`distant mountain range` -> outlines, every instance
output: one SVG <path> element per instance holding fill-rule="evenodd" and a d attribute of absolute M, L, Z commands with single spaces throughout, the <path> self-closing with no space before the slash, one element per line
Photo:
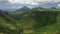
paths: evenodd
<path fill-rule="evenodd" d="M 48 3 L 40 5 L 39 4 L 40 7 L 47 8 L 55 7 L 58 8 L 58 4 L 56 3 Z"/>
<path fill-rule="evenodd" d="M 17 10 L 15 11 L 17 12 L 26 12 L 31 11 L 31 9 L 25 6 Z"/>

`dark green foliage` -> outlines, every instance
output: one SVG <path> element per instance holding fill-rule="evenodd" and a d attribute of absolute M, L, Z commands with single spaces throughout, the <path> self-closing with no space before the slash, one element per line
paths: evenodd
<path fill-rule="evenodd" d="M 6 11 L 3 12 L 7 15 L 11 15 Z"/>
<path fill-rule="evenodd" d="M 6 33 L 7 34 L 8 33 L 9 34 L 10 31 L 10 34 L 12 30 L 9 29 L 4 27 L 1 25 L 0 26 L 0 33 Z"/>
<path fill-rule="evenodd" d="M 33 19 L 38 22 L 33 26 L 34 28 L 40 28 L 50 24 L 53 24 L 56 23 L 57 18 L 56 18 L 58 14 L 57 12 L 50 12 L 50 11 L 34 11 L 34 12 L 32 12 L 31 17 L 32 17 L 32 19 Z M 35 27 L 34 26 L 35 26 Z"/>
<path fill-rule="evenodd" d="M 2 10 L 0 10 L 0 16 L 3 16 L 4 18 L 4 14 Z"/>
<path fill-rule="evenodd" d="M 0 17 L 2 14 L 2 10 L 0 10 Z"/>

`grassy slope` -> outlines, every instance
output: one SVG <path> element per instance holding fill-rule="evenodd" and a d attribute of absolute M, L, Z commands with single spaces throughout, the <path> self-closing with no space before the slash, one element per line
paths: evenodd
<path fill-rule="evenodd" d="M 60 13 L 57 17 L 57 22 L 51 25 L 48 25 L 42 28 L 38 29 L 35 29 L 38 31 L 36 32 L 31 33 L 31 34 L 55 34 L 59 32 L 60 32 Z M 30 13 L 26 14 L 25 14 L 23 18 L 21 24 L 20 22 L 21 27 L 28 27 L 28 28 L 33 25 L 36 21 L 33 19 L 31 19 L 30 14 Z M 2 17 L 0 17 L 0 24 L 5 27 L 8 28 L 9 28 L 13 30 L 15 29 L 15 26 L 9 22 L 10 23 L 6 22 L 6 20 Z M 29 30 L 29 29 L 26 30 L 29 32 Z M 31 31 L 33 31 L 32 29 Z M 13 22 L 13 19 L 12 20 Z M 30 34 L 30 33 L 28 33 L 29 34 Z"/>
<path fill-rule="evenodd" d="M 14 30 L 13 29 L 16 27 L 12 24 L 11 23 L 11 22 L 6 21 L 6 19 L 2 17 L 0 17 L 0 24 L 1 26 L 6 28 Z"/>
<path fill-rule="evenodd" d="M 41 34 L 55 34 L 59 32 L 60 32 L 60 13 L 57 17 L 57 23 L 53 24 L 54 25 L 49 25 L 45 27 L 44 27 L 40 30 Z"/>
<path fill-rule="evenodd" d="M 57 22 L 51 25 L 46 26 L 40 29 L 37 33 L 40 34 L 56 34 L 60 32 L 60 13 L 57 17 Z"/>
<path fill-rule="evenodd" d="M 48 25 L 42 28 L 38 29 L 36 29 L 37 31 L 30 34 L 56 34 L 60 32 L 60 14 L 55 18 L 57 18 L 57 22 L 51 25 Z M 26 24 L 24 25 L 25 24 L 20 24 L 24 26 L 24 27 L 27 26 L 28 26 L 28 27 L 32 25 L 31 24 L 33 25 L 34 22 L 37 22 L 30 18 L 32 17 L 29 17 L 29 14 L 25 14 L 27 15 L 24 15 L 24 19 L 26 20 L 21 21 Z M 27 29 L 27 33 L 28 31 L 30 29 Z M 27 16 L 28 16 L 28 17 L 27 18 Z M 30 24 L 31 25 L 29 25 L 29 24 Z M 31 31 L 32 31 L 32 30 L 31 29 Z"/>
<path fill-rule="evenodd" d="M 46 27 L 40 28 L 40 29 L 36 29 L 37 31 L 36 32 L 34 31 L 34 32 L 32 32 L 33 30 L 31 30 L 31 32 L 30 31 L 28 28 L 30 28 L 32 25 L 34 25 L 35 22 L 36 22 L 34 19 L 31 19 L 31 17 L 30 17 L 30 13 L 28 13 L 23 16 L 23 19 L 22 18 L 20 24 L 19 25 L 20 25 L 20 27 L 24 28 L 23 27 L 26 27 L 28 29 L 24 30 L 25 31 L 25 34 L 27 34 L 26 32 L 30 32 L 30 33 L 27 33 L 30 34 L 31 33 L 31 34 L 56 34 L 60 32 L 60 14 L 56 18 L 57 18 L 57 22 L 51 25 L 44 26 Z M 31 32 L 32 32 L 32 33 Z"/>

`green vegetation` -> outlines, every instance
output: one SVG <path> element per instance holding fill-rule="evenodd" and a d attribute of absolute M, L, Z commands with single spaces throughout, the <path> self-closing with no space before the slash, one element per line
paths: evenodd
<path fill-rule="evenodd" d="M 4 11 L 0 10 L 0 33 L 7 34 L 60 34 L 60 10 L 59 10 L 55 8 L 54 7 L 50 9 L 46 9 L 42 8 L 38 7 L 40 8 L 34 8 L 30 10 L 32 11 L 22 13 L 12 14 L 11 14 L 6 11 Z"/>

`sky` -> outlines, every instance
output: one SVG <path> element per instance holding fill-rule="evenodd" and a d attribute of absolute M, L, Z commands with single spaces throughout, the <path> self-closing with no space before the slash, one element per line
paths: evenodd
<path fill-rule="evenodd" d="M 60 7 L 60 0 L 0 0 L 0 9 L 18 9 L 23 7 L 24 6 L 30 7 L 30 8 L 39 6 L 46 7 L 52 6 L 57 7 L 55 6 Z"/>

